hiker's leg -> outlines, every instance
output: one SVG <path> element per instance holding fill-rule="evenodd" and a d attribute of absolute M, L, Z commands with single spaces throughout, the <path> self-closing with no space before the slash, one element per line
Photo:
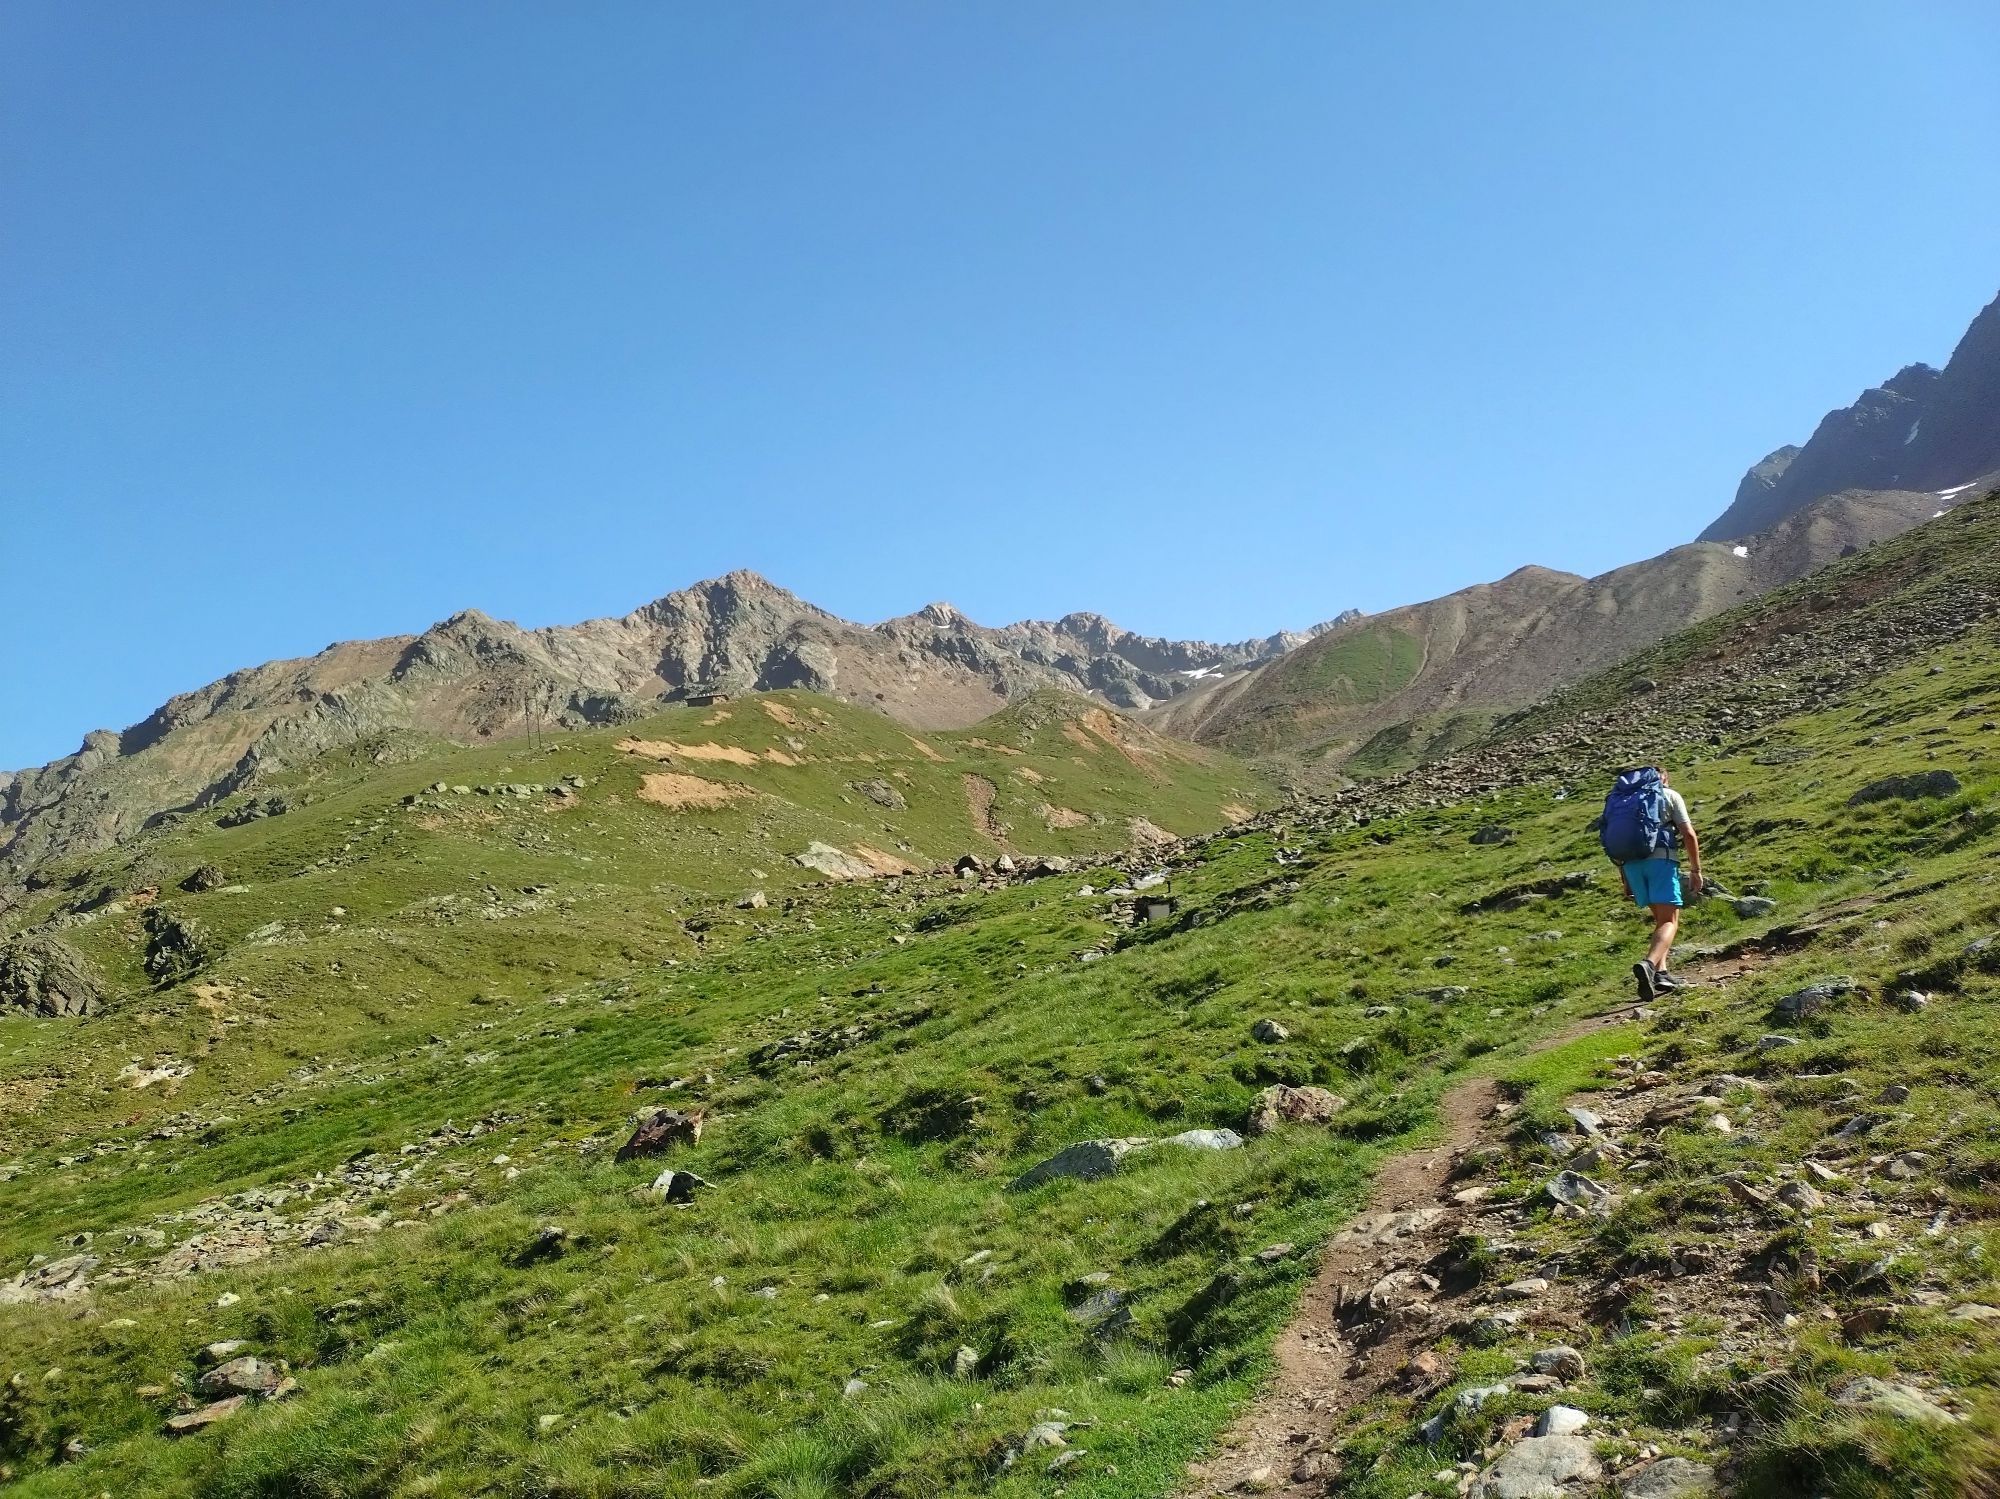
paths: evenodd
<path fill-rule="evenodd" d="M 1664 970 L 1668 967 L 1671 950 L 1677 935 L 1680 907 L 1670 904 L 1653 904 L 1649 910 L 1655 925 L 1654 933 L 1647 960 L 1657 969 Z"/>

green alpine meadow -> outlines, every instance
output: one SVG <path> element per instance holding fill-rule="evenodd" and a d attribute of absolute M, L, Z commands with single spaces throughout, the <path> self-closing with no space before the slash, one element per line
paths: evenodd
<path fill-rule="evenodd" d="M 808 691 L 755 694 L 606 727 L 460 747 L 412 733 L 365 737 L 103 849 L 39 865 L 0 946 L 9 993 L 62 992 L 80 1012 L 0 1017 L 0 1464 L 22 1496 L 890 1496 L 1208 1493 L 1189 1465 L 1253 1459 L 1287 1324 L 1312 1316 L 1336 1371 L 1309 1430 L 1226 1484 L 1383 1497 L 1500 1492 L 1510 1452 L 1548 1451 L 1591 1492 L 1978 1495 L 2000 1470 L 2000 1112 L 1991 1063 L 2000 1034 L 2000 497 L 1977 501 L 1699 626 L 1411 771 L 1284 803 L 1256 765 L 1166 738 L 1087 699 L 1043 693 L 965 731 L 918 731 Z M 1604 787 L 1642 740 L 1688 798 L 1716 890 L 1688 911 L 1675 964 L 1688 987 L 1637 1003 L 1629 969 L 1646 930 L 1590 828 Z M 1438 1157 L 1433 1205 L 1379 1200 L 1398 1163 Z M 1355 1228 L 1388 1207 L 1409 1221 L 1356 1259 Z M 1333 1269 L 1359 1275 L 1329 1303 L 1312 1290 Z"/>

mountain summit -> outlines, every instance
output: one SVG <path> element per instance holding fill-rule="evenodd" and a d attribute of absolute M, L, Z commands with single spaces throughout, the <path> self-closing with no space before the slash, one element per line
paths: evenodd
<path fill-rule="evenodd" d="M 1699 536 L 1702 541 L 1735 541 L 1767 530 L 1812 501 L 1849 489 L 1935 492 L 1969 484 L 2000 469 L 2000 296 L 1975 318 L 1942 371 L 1921 363 L 1909 365 L 1844 408 L 1828 413 L 1804 447 L 1783 446 L 1759 461 L 1745 475 L 1729 508 Z"/>
<path fill-rule="evenodd" d="M 173 699 L 124 733 L 94 730 L 77 752 L 43 767 L 0 775 L 0 888 L 48 858 L 122 841 L 167 813 L 197 809 L 256 784 L 261 776 L 342 746 L 410 733 L 462 742 L 628 721 L 692 696 L 797 688 L 872 707 L 918 729 L 962 728 L 1037 690 L 1084 692 L 1119 708 L 1142 709 L 1212 678 L 1253 666 L 1330 627 L 1222 644 L 1140 636 L 1089 612 L 990 629 L 945 602 L 872 626 L 841 620 L 753 572 L 738 570 L 665 595 L 623 616 L 530 630 L 467 608 L 417 634 L 335 644 L 312 657 L 255 666 Z"/>

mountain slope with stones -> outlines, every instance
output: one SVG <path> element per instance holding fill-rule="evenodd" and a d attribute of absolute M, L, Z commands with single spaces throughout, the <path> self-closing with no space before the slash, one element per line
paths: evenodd
<path fill-rule="evenodd" d="M 1431 601 L 1353 620 L 1254 670 L 1157 707 L 1149 717 L 1168 732 L 1305 767 L 1300 781 L 1309 786 L 1372 745 L 1394 738 L 1410 742 L 1410 758 L 1427 758 L 1426 738 L 1471 738 L 1497 714 L 1526 706 L 1561 684 L 1589 675 L 1697 622 L 1811 574 L 1830 562 L 1899 535 L 1955 502 L 1929 493 L 1855 493 L 1819 500 L 1743 544 L 1697 542 L 1590 579 L 1535 567 Z"/>
<path fill-rule="evenodd" d="M 794 693 L 561 741 L 526 785 L 519 744 L 456 751 L 468 789 L 363 754 L 326 768 L 310 804 L 231 826 L 165 824 L 133 851 L 158 878 L 100 905 L 97 879 L 35 897 L 122 987 L 91 1016 L 1 1016 L 0 1476 L 32 1499 L 102 1494 L 620 1492 L 757 1499 L 829 1493 L 1143 1496 L 1279 1488 L 1359 1499 L 1741 1495 L 1839 1499 L 1990 1493 L 2000 1428 L 1999 1113 L 1985 1074 L 2000 996 L 2000 761 L 2000 499 L 1983 500 L 1658 646 L 1515 719 L 1456 760 L 1202 836 L 1035 861 L 974 841 L 990 814 L 1017 832 L 1060 777 L 1137 835 L 1182 774 L 1208 803 L 1227 785 L 1077 703 L 1022 705 L 1003 726 L 920 738 L 840 705 Z M 1644 932 L 1587 825 L 1611 769 L 1645 751 L 1667 756 L 1728 892 L 1688 913 L 1680 995 L 1640 1008 L 1628 972 Z M 801 850 L 812 816 L 885 854 L 876 826 L 921 817 L 984 852 L 949 868 L 819 879 L 731 862 Z M 704 807 L 686 781 L 739 787 Z"/>

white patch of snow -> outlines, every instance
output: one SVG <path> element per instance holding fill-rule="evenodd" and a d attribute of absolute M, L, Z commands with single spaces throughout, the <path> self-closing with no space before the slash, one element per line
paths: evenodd
<path fill-rule="evenodd" d="M 1732 554 L 1739 558 L 1747 558 L 1749 554 L 1748 546 L 1739 544 L 1732 547 Z"/>
<path fill-rule="evenodd" d="M 1935 492 L 1940 499 L 1949 499 L 1959 494 L 1976 487 L 1977 481 L 1972 481 L 1961 485 Z"/>
<path fill-rule="evenodd" d="M 1913 442 L 1917 436 L 1921 425 L 1921 418 L 1914 421 L 1905 439 L 1906 446 Z"/>
<path fill-rule="evenodd" d="M 1931 519 L 1935 519 L 1943 517 L 1948 512 L 1944 509 L 1939 509 L 1933 513 Z"/>
<path fill-rule="evenodd" d="M 1180 670 L 1179 674 L 1191 680 L 1198 680 L 1211 676 L 1219 676 L 1224 673 L 1222 666 L 1218 663 L 1200 668 Z"/>

